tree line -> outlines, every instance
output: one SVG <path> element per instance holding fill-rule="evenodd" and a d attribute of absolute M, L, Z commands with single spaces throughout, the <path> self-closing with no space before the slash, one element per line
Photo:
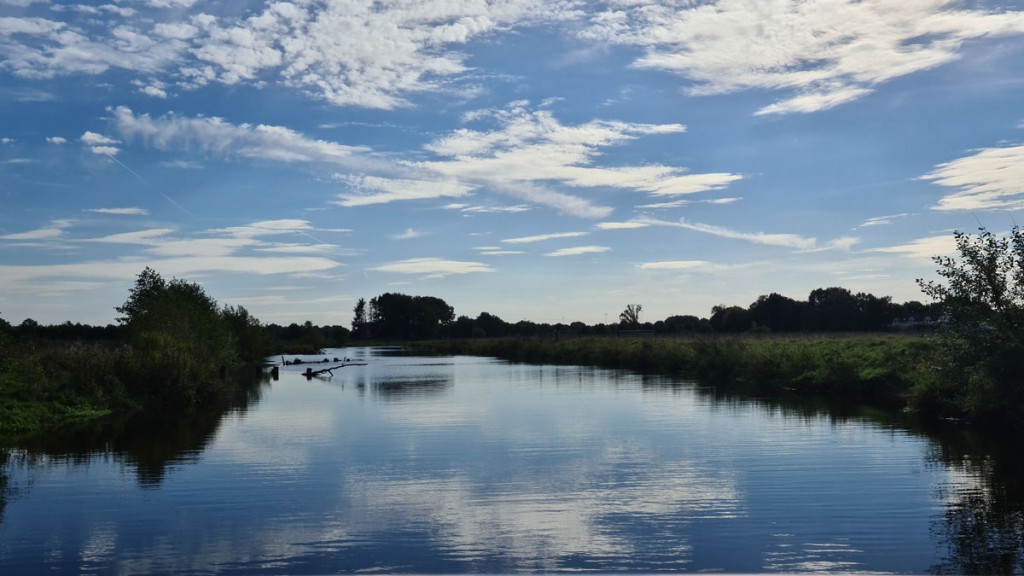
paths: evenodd
<path fill-rule="evenodd" d="M 454 308 L 440 298 L 389 293 L 367 300 L 360 297 L 353 311 L 351 335 L 355 340 L 409 340 L 439 338 L 467 338 L 546 335 L 550 334 L 613 335 L 626 331 L 643 331 L 658 334 L 768 332 L 843 332 L 884 331 L 896 328 L 934 328 L 942 316 L 941 303 L 924 304 L 917 301 L 894 303 L 890 297 L 879 297 L 866 293 L 853 293 L 846 288 L 830 287 L 812 290 L 806 300 L 798 300 L 775 293 L 761 296 L 747 307 L 721 305 L 713 307 L 710 316 L 675 315 L 653 322 L 641 321 L 642 304 L 628 304 L 616 323 L 590 325 L 580 322 L 548 324 L 523 320 L 512 323 L 488 312 L 482 312 L 475 318 L 464 315 L 455 316 Z"/>

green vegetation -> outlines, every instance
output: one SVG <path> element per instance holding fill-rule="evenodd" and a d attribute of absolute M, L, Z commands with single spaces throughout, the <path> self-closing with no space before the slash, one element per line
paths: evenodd
<path fill-rule="evenodd" d="M 241 306 L 220 308 L 197 284 L 175 279 L 168 282 L 148 267 L 138 277 L 125 303 L 118 308 L 120 329 L 112 341 L 64 341 L 40 338 L 36 326 L 29 325 L 36 332 L 18 333 L 5 321 L 0 327 L 0 435 L 14 435 L 99 417 L 114 412 L 121 414 L 142 410 L 157 410 L 161 412 L 185 412 L 221 405 L 238 394 L 238 388 L 253 380 L 254 366 L 276 346 L 262 325 Z"/>
<path fill-rule="evenodd" d="M 728 385 L 730 389 L 759 394 L 786 393 L 812 393 L 880 406 L 895 407 L 902 404 L 926 372 L 935 348 L 934 340 L 920 335 L 900 334 L 845 334 L 812 336 L 704 335 L 665 337 L 585 337 L 564 339 L 534 338 L 467 339 L 418 343 L 416 348 L 431 352 L 493 356 L 520 362 L 558 364 L 577 364 L 693 378 L 711 384 Z"/>
<path fill-rule="evenodd" d="M 119 313 L 118 325 L 99 328 L 69 324 L 45 327 L 27 319 L 16 328 L 0 319 L 0 434 L 16 433 L 106 414 L 153 408 L 177 411 L 222 404 L 261 360 L 271 353 L 316 353 L 325 347 L 346 345 L 351 337 L 363 342 L 434 340 L 417 344 L 420 349 L 437 352 L 490 355 L 522 362 L 577 364 L 686 376 L 752 393 L 809 393 L 890 408 L 904 407 L 927 415 L 1007 428 L 1024 426 L 1024 232 L 1015 227 L 1009 238 L 1000 238 L 982 229 L 978 237 L 956 232 L 959 257 L 936 257 L 941 282 L 918 281 L 933 303 L 893 304 L 890 299 L 834 287 L 813 290 L 803 302 L 774 293 L 760 297 L 748 307 L 714 306 L 710 319 L 673 315 L 660 322 L 640 322 L 641 304 L 628 304 L 615 325 L 509 323 L 484 311 L 476 319 L 454 315 L 454 308 L 440 298 L 388 293 L 355 304 L 351 331 L 341 326 L 263 325 L 240 306 L 221 307 L 197 284 L 175 279 L 168 282 L 148 267 L 138 277 Z"/>
<path fill-rule="evenodd" d="M 1024 231 L 1015 226 L 1008 237 L 999 237 L 981 227 L 977 236 L 956 231 L 955 236 L 959 257 L 935 257 L 941 282 L 918 280 L 925 293 L 943 304 L 946 320 L 940 339 L 940 354 L 929 379 L 915 391 L 915 401 L 935 413 L 999 427 L 1024 428 Z"/>

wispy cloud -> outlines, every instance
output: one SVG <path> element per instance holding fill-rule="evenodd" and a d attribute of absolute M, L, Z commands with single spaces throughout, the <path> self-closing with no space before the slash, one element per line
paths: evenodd
<path fill-rule="evenodd" d="M 612 249 L 610 247 L 602 246 L 581 246 L 577 247 L 573 247 L 556 250 L 545 254 L 545 256 L 554 257 L 559 257 L 574 256 L 586 254 L 593 254 L 606 252 Z"/>
<path fill-rule="evenodd" d="M 939 165 L 931 172 L 921 177 L 943 187 L 956 189 L 957 191 L 942 197 L 933 209 L 943 211 L 965 211 L 999 209 L 1004 210 L 1018 210 L 1024 208 L 1024 145 L 999 148 L 987 148 L 965 157 Z"/>
<path fill-rule="evenodd" d="M 610 214 L 610 208 L 595 205 L 582 198 L 551 189 L 551 185 L 560 185 L 571 189 L 608 187 L 642 192 L 657 196 L 689 194 L 722 188 L 743 177 L 726 173 L 689 174 L 685 168 L 653 164 L 640 166 L 599 166 L 594 163 L 603 148 L 620 145 L 640 137 L 682 133 L 686 128 L 679 124 L 645 124 L 598 120 L 572 126 L 562 125 L 550 111 L 530 109 L 528 102 L 513 102 L 506 109 L 478 111 L 467 116 L 467 122 L 488 122 L 491 129 L 481 130 L 462 128 L 427 145 L 426 149 L 444 160 L 423 162 L 420 166 L 440 174 L 551 207 L 577 216 L 600 218 Z"/>
<path fill-rule="evenodd" d="M 726 197 L 728 198 L 707 199 L 697 200 L 687 199 L 656 203 L 637 205 L 638 209 L 671 209 L 696 204 L 709 204 L 720 205 L 734 203 L 743 199 L 739 197 Z"/>
<path fill-rule="evenodd" d="M 750 0 L 721 0 L 709 3 L 668 3 L 624 2 L 589 16 L 590 25 L 581 31 L 583 39 L 643 47 L 646 53 L 635 61 L 635 67 L 662 70 L 682 75 L 695 83 L 690 94 L 717 94 L 749 89 L 771 89 L 792 94 L 758 110 L 758 114 L 815 112 L 850 102 L 871 93 L 878 84 L 956 60 L 964 42 L 971 39 L 1024 33 L 1024 11 L 970 10 L 951 0 L 888 1 L 832 0 L 825 2 L 797 2 Z"/>
<path fill-rule="evenodd" d="M 71 220 L 64 219 L 52 220 L 49 225 L 36 229 L 23 232 L 0 235 L 0 239 L 4 240 L 25 241 L 36 241 L 51 240 L 61 238 L 64 234 L 64 230 L 68 228 L 73 224 Z"/>
<path fill-rule="evenodd" d="M 896 220 L 900 220 L 909 217 L 910 213 L 899 213 L 901 214 L 888 215 L 870 218 L 867 219 L 857 227 L 860 228 L 865 228 L 879 226 L 889 225 L 893 224 Z"/>
<path fill-rule="evenodd" d="M 144 216 L 149 214 L 148 210 L 136 207 L 126 207 L 124 208 L 103 208 L 85 209 L 85 211 L 94 213 L 116 215 L 140 215 Z"/>
<path fill-rule="evenodd" d="M 425 235 L 421 232 L 417 231 L 412 228 L 407 228 L 404 232 L 397 234 L 391 236 L 392 239 L 399 240 L 410 240 L 419 238 Z"/>
<path fill-rule="evenodd" d="M 942 234 L 944 235 L 920 238 L 904 244 L 887 247 L 872 249 L 871 252 L 898 254 L 929 261 L 938 256 L 949 256 L 956 252 L 955 237 L 951 234 Z"/>
<path fill-rule="evenodd" d="M 554 239 L 579 237 L 588 235 L 588 232 L 567 232 L 565 233 L 554 233 L 512 238 L 501 240 L 505 243 L 515 244 L 540 242 Z"/>
<path fill-rule="evenodd" d="M 256 125 L 244 124 L 236 125 L 216 117 L 185 117 L 170 115 L 154 118 L 145 113 L 137 115 L 124 105 L 111 109 L 114 129 L 126 140 L 139 140 L 159 150 L 197 152 L 216 158 L 233 158 L 237 157 L 291 163 L 316 163 L 349 165 L 354 155 L 368 151 L 366 147 L 352 146 L 309 138 L 293 130 L 280 126 L 260 124 Z"/>
<path fill-rule="evenodd" d="M 441 178 L 431 179 L 420 179 L 394 178 L 366 175 L 337 174 L 333 177 L 351 190 L 338 195 L 338 199 L 332 203 L 347 207 L 365 206 L 400 201 L 461 197 L 471 194 L 472 187 L 454 180 Z"/>
<path fill-rule="evenodd" d="M 696 260 L 687 260 L 685 261 L 669 261 L 651 262 L 641 263 L 638 267 L 645 270 L 689 270 L 709 267 L 710 263 L 706 261 Z"/>
<path fill-rule="evenodd" d="M 651 227 L 652 223 L 648 221 L 632 220 L 634 221 L 614 222 L 603 222 L 596 225 L 598 229 L 605 230 L 636 229 Z"/>
<path fill-rule="evenodd" d="M 429 278 L 441 278 L 452 275 L 486 272 L 494 272 L 493 268 L 485 263 L 450 260 L 435 258 L 413 258 L 368 268 L 367 270 L 383 272 L 420 275 Z"/>
<path fill-rule="evenodd" d="M 811 250 L 816 248 L 816 240 L 793 234 L 754 232 L 743 232 L 720 226 L 698 223 L 693 223 L 683 219 L 676 221 L 669 221 L 646 217 L 640 217 L 629 221 L 616 223 L 602 223 L 597 226 L 603 229 L 625 229 L 652 226 L 666 226 L 687 229 L 720 237 L 747 241 L 757 244 L 787 247 L 803 250 Z"/>

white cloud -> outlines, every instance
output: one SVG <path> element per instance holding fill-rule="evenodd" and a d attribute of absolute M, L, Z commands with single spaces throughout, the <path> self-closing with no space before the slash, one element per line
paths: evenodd
<path fill-rule="evenodd" d="M 555 233 L 505 239 L 501 242 L 514 244 L 521 243 L 532 243 L 550 240 L 552 239 L 571 238 L 585 236 L 589 233 L 585 232 L 568 232 L 566 233 Z"/>
<path fill-rule="evenodd" d="M 555 184 L 573 188 L 593 188 L 608 187 L 645 192 L 654 196 L 688 194 L 719 189 L 743 177 L 729 173 L 688 174 L 685 168 L 657 165 L 629 166 L 594 166 L 602 148 L 623 144 L 638 137 L 683 133 L 686 127 L 678 124 L 646 124 L 596 120 L 573 126 L 562 125 L 548 110 L 527 110 L 527 102 L 513 102 L 506 109 L 481 111 L 466 116 L 465 120 L 472 122 L 488 121 L 494 125 L 490 130 L 460 129 L 427 145 L 426 149 L 444 160 L 422 162 L 420 166 L 431 171 L 485 188 L 555 208 L 560 211 L 581 217 L 602 218 L 612 213 L 610 208 L 595 205 L 586 199 L 550 189 Z"/>
<path fill-rule="evenodd" d="M 944 211 L 966 211 L 995 209 L 1018 210 L 1024 208 L 1024 146 L 983 149 L 972 155 L 939 165 L 930 173 L 922 177 L 944 187 L 957 189 L 957 191 L 940 199 L 934 209 Z"/>
<path fill-rule="evenodd" d="M 117 215 L 148 215 L 148 211 L 146 209 L 134 207 L 128 207 L 124 208 L 106 208 L 86 209 L 86 211 L 95 213 Z"/>
<path fill-rule="evenodd" d="M 646 270 L 688 270 L 700 268 L 706 268 L 710 263 L 705 261 L 697 260 L 689 260 L 685 261 L 671 261 L 649 262 L 640 264 L 639 268 Z"/>
<path fill-rule="evenodd" d="M 49 143 L 57 145 L 67 144 L 67 139 L 63 137 L 57 136 L 52 137 L 47 137 L 46 140 Z"/>
<path fill-rule="evenodd" d="M 188 118 L 171 115 L 153 118 L 146 114 L 135 115 L 128 107 L 119 106 L 111 110 L 115 130 L 126 140 L 140 140 L 157 149 L 167 151 L 175 150 L 197 152 L 220 158 L 238 157 L 285 162 L 344 164 L 352 162 L 353 155 L 367 150 L 362 147 L 354 147 L 327 141 L 310 139 L 297 132 L 284 127 L 269 125 L 232 124 L 220 118 L 208 118 L 204 117 Z"/>
<path fill-rule="evenodd" d="M 503 26 L 552 14 L 543 2 L 523 0 L 494 5 L 466 0 L 420 2 L 413 6 L 382 8 L 372 1 L 336 2 L 321 4 L 274 3 L 250 18 L 221 22 L 207 20 L 199 22 L 203 35 L 195 40 L 195 53 L 200 62 L 182 71 L 197 82 L 218 81 L 228 83 L 250 81 L 262 75 L 276 75 L 285 84 L 309 91 L 334 104 L 389 109 L 404 105 L 403 94 L 440 89 L 438 79 L 463 73 L 465 55 L 448 50 L 447 46 L 462 44 L 471 38 Z"/>
<path fill-rule="evenodd" d="M 742 232 L 719 226 L 699 223 L 691 223 L 682 218 L 677 221 L 667 221 L 646 217 L 642 217 L 621 223 L 607 223 L 599 224 L 598 228 L 609 229 L 636 228 L 650 226 L 666 226 L 687 229 L 720 237 L 748 241 L 756 244 L 789 247 L 801 250 L 812 250 L 816 248 L 816 240 L 793 234 L 788 234 L 756 232 Z M 837 241 L 841 243 L 836 246 L 842 245 L 844 241 Z"/>
<path fill-rule="evenodd" d="M 694 204 L 713 204 L 715 205 L 728 204 L 742 200 L 740 197 L 727 197 L 725 198 L 694 200 L 687 199 L 683 200 L 677 200 L 669 202 L 654 203 L 639 205 L 635 206 L 640 209 L 672 209 Z"/>
<path fill-rule="evenodd" d="M 385 6 L 371 0 L 339 2 L 269 2 L 261 9 L 240 17 L 217 17 L 195 9 L 193 0 L 151 0 L 136 4 L 138 9 L 114 6 L 81 6 L 85 11 L 116 13 L 123 19 L 114 24 L 67 15 L 65 21 L 36 18 L 0 18 L 0 34 L 10 39 L 0 46 L 1 66 L 25 77 L 50 77 L 73 74 L 101 74 L 115 67 L 149 75 L 161 72 L 187 88 L 218 82 L 227 84 L 276 82 L 296 88 L 334 104 L 388 109 L 406 105 L 406 94 L 447 89 L 466 72 L 465 55 L 457 49 L 479 36 L 535 22 L 553 22 L 574 16 L 571 3 L 540 0 L 508 0 L 501 2 L 481 2 L 474 0 L 426 0 L 409 5 Z"/>
<path fill-rule="evenodd" d="M 603 230 L 634 229 L 645 228 L 651 226 L 651 223 L 644 221 L 627 221 L 623 222 L 605 222 L 597 224 L 597 228 Z"/>
<path fill-rule="evenodd" d="M 445 210 L 457 210 L 464 213 L 475 214 L 498 213 L 515 213 L 526 212 L 531 209 L 527 206 L 523 205 L 507 206 L 491 206 L 471 205 L 459 203 L 454 203 L 443 206 Z"/>
<path fill-rule="evenodd" d="M 438 278 L 456 274 L 465 274 L 483 272 L 491 272 L 495 270 L 484 263 L 448 260 L 433 258 L 414 258 L 369 268 L 369 270 L 404 274 L 414 274 L 434 278 Z"/>
<path fill-rule="evenodd" d="M 290 256 L 286 257 L 202 256 L 185 256 L 157 260 L 132 258 L 85 261 L 67 264 L 33 265 L 0 265 L 0 276 L 12 284 L 22 284 L 35 281 L 58 279 L 85 279 L 104 278 L 121 280 L 133 278 L 147 265 L 155 267 L 163 275 L 174 277 L 184 277 L 213 272 L 267 275 L 322 271 L 337 267 L 338 263 L 325 258 Z"/>
<path fill-rule="evenodd" d="M 911 215 L 907 213 L 899 213 L 901 214 L 888 215 L 870 218 L 867 219 L 857 227 L 864 228 L 887 225 L 891 225 L 894 221 L 906 218 Z"/>
<path fill-rule="evenodd" d="M 388 203 L 397 201 L 463 197 L 471 193 L 472 187 L 449 178 L 425 179 L 391 178 L 367 175 L 336 174 L 334 178 L 349 187 L 351 191 L 340 194 L 334 203 L 346 207 L 363 206 Z"/>
<path fill-rule="evenodd" d="M 407 240 L 416 239 L 422 237 L 424 233 L 416 231 L 412 228 L 408 228 L 405 232 L 391 236 L 392 239 L 399 240 Z"/>
<path fill-rule="evenodd" d="M 68 16 L 68 22 L 39 18 L 0 17 L 0 36 L 6 39 L 0 46 L 0 69 L 5 69 L 20 77 L 35 79 L 80 74 L 99 75 L 113 68 L 149 74 L 165 71 L 187 55 L 188 45 L 183 42 L 156 38 L 149 33 L 147 20 L 138 20 L 135 25 L 121 22 L 101 23 L 101 19 L 81 18 L 73 14 Z M 130 16 L 135 13 L 120 11 L 123 16 Z"/>
<path fill-rule="evenodd" d="M 62 237 L 64 230 L 73 224 L 70 220 L 61 219 L 51 221 L 50 225 L 48 226 L 24 232 L 0 235 L 0 239 L 5 240 L 30 241 L 50 240 Z"/>
<path fill-rule="evenodd" d="M 902 245 L 873 249 L 872 252 L 898 254 L 929 261 L 938 256 L 949 256 L 956 253 L 956 245 L 954 236 L 950 234 L 921 238 Z"/>
<path fill-rule="evenodd" d="M 1024 33 L 1024 11 L 969 10 L 953 0 L 825 0 L 802 2 L 787 0 L 721 0 L 714 2 L 621 2 L 590 16 L 590 24 L 580 33 L 584 39 L 643 47 L 646 53 L 635 61 L 635 67 L 663 70 L 679 74 L 695 82 L 690 94 L 716 94 L 748 89 L 772 89 L 794 94 L 757 111 L 761 114 L 821 111 L 862 97 L 880 83 L 957 60 L 961 46 L 970 39 Z"/>
<path fill-rule="evenodd" d="M 757 244 L 788 247 L 804 250 L 814 249 L 816 242 L 814 238 L 807 238 L 792 234 L 776 234 L 760 232 L 749 233 L 732 230 L 727 228 L 708 224 L 691 223 L 681 219 L 676 225 L 680 227 L 725 238 L 744 240 Z"/>
<path fill-rule="evenodd" d="M 553 251 L 545 254 L 545 256 L 554 257 L 576 256 L 577 255 L 601 253 L 609 251 L 610 247 L 600 246 L 581 246 L 577 247 L 566 248 Z"/>
<path fill-rule="evenodd" d="M 100 155 L 106 155 L 113 156 L 119 154 L 119 149 L 113 144 L 120 144 L 120 141 L 91 131 L 86 131 L 79 139 L 85 146 L 89 148 L 92 153 Z"/>
<path fill-rule="evenodd" d="M 131 244 L 152 245 L 158 241 L 159 239 L 175 232 L 175 229 L 169 228 L 158 228 L 113 234 L 97 238 L 89 239 L 89 242 L 111 243 L 120 244 Z"/>

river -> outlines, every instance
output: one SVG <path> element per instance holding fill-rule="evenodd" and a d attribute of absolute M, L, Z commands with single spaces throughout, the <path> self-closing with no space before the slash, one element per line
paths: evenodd
<path fill-rule="evenodd" d="M 191 421 L 124 423 L 0 451 L 0 565 L 2 574 L 285 574 L 359 572 L 417 573 L 595 571 L 605 572 L 698 571 L 754 572 L 1017 573 L 1024 571 L 1024 503 L 1019 458 L 965 435 L 940 436 L 853 410 L 842 415 L 822 409 L 717 393 L 691 382 L 590 368 L 523 365 L 476 357 L 420 357 L 385 348 L 328 349 L 325 355 L 367 362 L 307 380 L 301 373 L 308 365 L 283 366 L 279 380 L 265 383 L 231 411 Z"/>

